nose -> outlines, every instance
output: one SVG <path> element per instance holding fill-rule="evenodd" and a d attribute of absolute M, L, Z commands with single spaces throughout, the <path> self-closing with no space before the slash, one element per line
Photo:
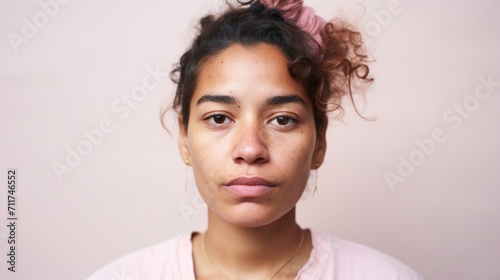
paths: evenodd
<path fill-rule="evenodd" d="M 249 124 L 240 127 L 236 133 L 236 137 L 234 139 L 233 157 L 233 161 L 236 163 L 259 164 L 267 162 L 269 159 L 269 153 L 266 138 L 265 129 L 255 124 Z"/>

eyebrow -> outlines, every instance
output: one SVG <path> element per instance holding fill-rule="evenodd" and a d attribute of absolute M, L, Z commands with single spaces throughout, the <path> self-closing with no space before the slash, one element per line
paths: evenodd
<path fill-rule="evenodd" d="M 292 103 L 302 104 L 300 105 L 306 106 L 305 102 L 300 96 L 296 95 L 284 95 L 280 96 L 276 96 L 270 97 L 266 99 L 266 105 L 277 106 Z M 204 95 L 198 99 L 196 103 L 197 106 L 203 103 L 210 102 L 225 104 L 231 105 L 235 105 L 238 103 L 234 97 L 225 95 Z"/>
<path fill-rule="evenodd" d="M 282 105 L 290 103 L 296 103 L 306 106 L 306 104 L 305 102 L 300 96 L 296 95 L 284 95 L 282 96 L 274 96 L 267 99 L 266 100 L 266 104 L 269 105 L 274 105 L 274 106 L 278 105 Z"/>
<path fill-rule="evenodd" d="M 233 105 L 237 104 L 236 99 L 233 97 L 225 95 L 202 95 L 204 96 L 200 97 L 196 103 L 197 106 L 203 103 L 208 102 L 222 103 L 223 104 Z"/>

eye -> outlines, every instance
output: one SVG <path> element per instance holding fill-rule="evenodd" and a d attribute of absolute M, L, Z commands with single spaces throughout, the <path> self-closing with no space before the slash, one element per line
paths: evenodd
<path fill-rule="evenodd" d="M 279 127 L 285 127 L 287 128 L 296 124 L 297 122 L 297 120 L 296 119 L 286 115 L 280 115 L 271 120 L 270 123 Z"/>
<path fill-rule="evenodd" d="M 276 122 L 280 125 L 286 125 L 291 121 L 289 117 L 285 116 L 280 116 L 276 118 Z"/>
<path fill-rule="evenodd" d="M 219 125 L 228 124 L 231 120 L 227 117 L 225 115 L 219 114 L 214 114 L 204 119 L 207 121 L 212 125 Z"/>

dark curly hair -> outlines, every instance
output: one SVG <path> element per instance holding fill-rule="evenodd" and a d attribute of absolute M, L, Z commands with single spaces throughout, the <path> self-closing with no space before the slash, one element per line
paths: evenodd
<path fill-rule="evenodd" d="M 182 125 L 187 129 L 189 121 L 190 104 L 197 82 L 199 72 L 207 59 L 221 52 L 231 45 L 237 43 L 247 46 L 251 46 L 264 43 L 276 46 L 282 51 L 289 63 L 289 70 L 292 77 L 301 80 L 313 106 L 315 123 L 317 132 L 324 131 L 328 122 L 327 112 L 332 111 L 337 111 L 342 115 L 341 99 L 347 95 L 353 103 L 355 110 L 359 113 L 354 103 L 352 90 L 354 85 L 373 81 L 370 77 L 360 33 L 342 22 L 332 23 L 327 23 L 321 34 L 323 41 L 323 46 L 319 45 L 313 37 L 285 19 L 279 10 L 272 8 L 267 8 L 258 1 L 238 1 L 241 5 L 237 7 L 229 7 L 227 11 L 218 16 L 210 15 L 204 17 L 200 20 L 199 31 L 191 46 L 182 56 L 180 61 L 170 73 L 171 80 L 178 85 L 173 103 L 173 107 L 182 118 Z M 162 117 L 167 111 L 162 111 Z"/>

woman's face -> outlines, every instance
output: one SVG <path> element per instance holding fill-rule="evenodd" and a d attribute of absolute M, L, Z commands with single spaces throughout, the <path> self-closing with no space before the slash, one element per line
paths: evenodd
<path fill-rule="evenodd" d="M 316 133 L 312 106 L 300 81 L 294 80 L 289 73 L 286 59 L 278 47 L 266 44 L 260 44 L 252 47 L 234 44 L 205 62 L 201 69 L 197 85 L 190 104 L 190 117 L 187 131 L 181 126 L 179 145 L 182 157 L 192 165 L 196 184 L 210 211 L 233 224 L 246 227 L 255 227 L 270 224 L 290 211 L 302 195 L 311 169 L 317 168 L 323 161 L 326 145 L 324 133 Z"/>

